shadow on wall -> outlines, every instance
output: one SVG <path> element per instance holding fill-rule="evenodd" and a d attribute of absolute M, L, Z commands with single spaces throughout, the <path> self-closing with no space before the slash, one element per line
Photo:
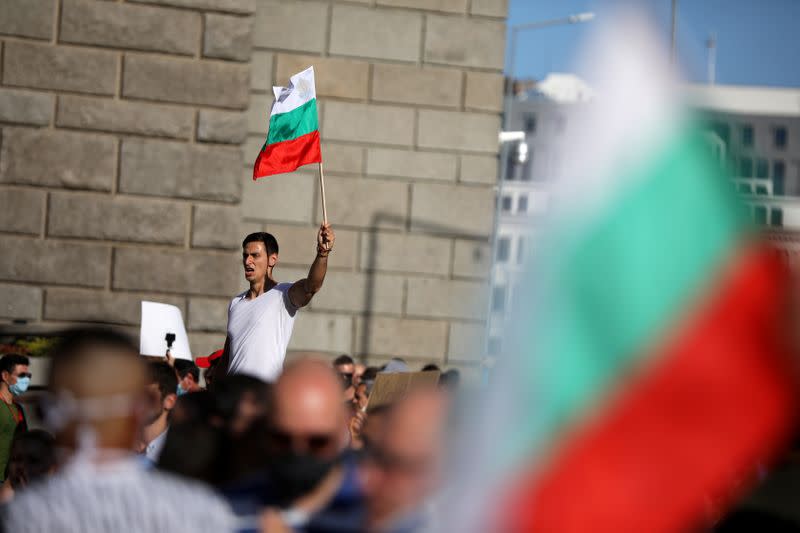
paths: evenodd
<path fill-rule="evenodd" d="M 364 314 L 364 324 L 355 354 L 360 358 L 368 355 L 372 331 L 372 319 L 375 294 L 375 277 L 377 269 L 378 233 L 379 226 L 384 223 L 390 223 L 396 225 L 402 225 L 406 231 L 411 231 L 411 222 L 409 218 L 379 211 L 372 216 L 368 230 L 369 236 L 366 265 L 366 285 L 364 295 L 364 302 L 362 307 Z M 422 221 L 414 221 L 414 229 L 450 237 L 459 237 L 474 238 L 474 235 L 461 233 L 460 228 Z"/>

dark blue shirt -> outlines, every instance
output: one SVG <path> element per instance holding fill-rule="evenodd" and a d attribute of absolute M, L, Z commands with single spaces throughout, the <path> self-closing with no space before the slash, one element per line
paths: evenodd
<path fill-rule="evenodd" d="M 323 509 L 311 516 L 305 525 L 294 530 L 303 533 L 343 533 L 363 531 L 366 512 L 364 492 L 359 482 L 357 461 L 355 454 L 347 454 L 343 459 L 344 476 L 341 484 L 331 500 Z M 227 500 L 241 521 L 240 532 L 258 531 L 258 515 L 267 507 L 282 507 L 282 500 L 279 487 L 271 480 L 268 471 L 264 471 L 228 487 L 221 492 Z"/>

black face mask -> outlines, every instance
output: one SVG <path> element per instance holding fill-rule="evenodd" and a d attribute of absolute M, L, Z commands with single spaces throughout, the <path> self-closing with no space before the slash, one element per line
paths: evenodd
<path fill-rule="evenodd" d="M 286 506 L 316 487 L 322 480 L 341 460 L 339 456 L 329 459 L 323 459 L 307 454 L 297 454 L 293 452 L 286 452 L 274 457 L 271 462 L 269 470 L 280 506 Z"/>

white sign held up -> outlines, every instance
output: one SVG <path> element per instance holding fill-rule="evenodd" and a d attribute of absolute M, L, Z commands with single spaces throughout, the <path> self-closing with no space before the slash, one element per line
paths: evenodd
<path fill-rule="evenodd" d="M 192 360 L 188 338 L 180 309 L 172 305 L 147 301 L 142 301 L 141 314 L 140 347 L 140 355 L 161 357 L 165 356 L 168 346 L 168 333 L 172 339 L 171 354 L 176 359 Z"/>

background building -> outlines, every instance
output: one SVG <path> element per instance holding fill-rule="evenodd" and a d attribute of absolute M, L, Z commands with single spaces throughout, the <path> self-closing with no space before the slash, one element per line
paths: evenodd
<path fill-rule="evenodd" d="M 509 114 L 507 131 L 525 132 L 525 140 L 508 143 L 503 152 L 505 159 L 503 167 L 504 179 L 499 191 L 497 238 L 491 276 L 492 285 L 488 327 L 488 352 L 493 355 L 499 352 L 506 310 L 511 309 L 527 253 L 536 253 L 536 220 L 547 212 L 551 199 L 547 188 L 561 164 L 557 150 L 569 121 L 579 114 L 583 105 L 593 97 L 592 90 L 578 77 L 568 74 L 549 74 L 542 82 L 520 81 L 515 84 L 515 94 L 508 97 L 507 106 Z"/>
<path fill-rule="evenodd" d="M 321 218 L 315 168 L 252 183 L 251 166 L 265 138 L 273 84 L 286 84 L 289 75 L 313 64 L 316 68 L 330 220 L 337 230 L 337 244 L 325 288 L 297 323 L 291 349 L 367 354 L 376 362 L 395 356 L 451 364 L 469 364 L 481 353 L 497 159 L 507 2 L 503 0 L 126 0 L 0 0 L 0 45 L 2 52 L 0 87 L 0 320 L 60 326 L 72 322 L 106 322 L 137 329 L 142 298 L 175 304 L 183 310 L 195 354 L 205 354 L 223 345 L 228 299 L 243 288 L 239 249 L 244 233 L 263 229 L 274 232 L 282 246 L 279 279 L 302 278 L 315 250 L 315 228 Z"/>
<path fill-rule="evenodd" d="M 685 95 L 706 122 L 708 143 L 722 163 L 736 188 L 750 208 L 754 221 L 763 227 L 769 239 L 783 249 L 792 263 L 797 265 L 800 255 L 800 89 L 706 85 L 684 86 Z M 546 213 L 550 200 L 546 187 L 560 165 L 555 148 L 568 124 L 581 110 L 582 105 L 593 97 L 593 91 L 580 78 L 565 74 L 552 74 L 540 82 L 517 81 L 515 95 L 508 100 L 509 118 L 508 130 L 525 132 L 525 141 L 511 143 L 505 151 L 505 176 L 500 193 L 497 233 L 498 237 L 492 269 L 492 283 L 489 322 L 489 353 L 498 353 L 505 313 L 511 307 L 526 253 L 536 250 L 536 219 Z"/>
<path fill-rule="evenodd" d="M 784 88 L 694 85 L 686 88 L 690 99 L 705 115 L 709 123 L 710 142 L 716 144 L 719 155 L 724 161 L 737 189 L 750 206 L 755 221 L 764 227 L 770 239 L 784 249 L 794 262 L 800 246 L 798 235 L 800 228 L 800 90 Z"/>

